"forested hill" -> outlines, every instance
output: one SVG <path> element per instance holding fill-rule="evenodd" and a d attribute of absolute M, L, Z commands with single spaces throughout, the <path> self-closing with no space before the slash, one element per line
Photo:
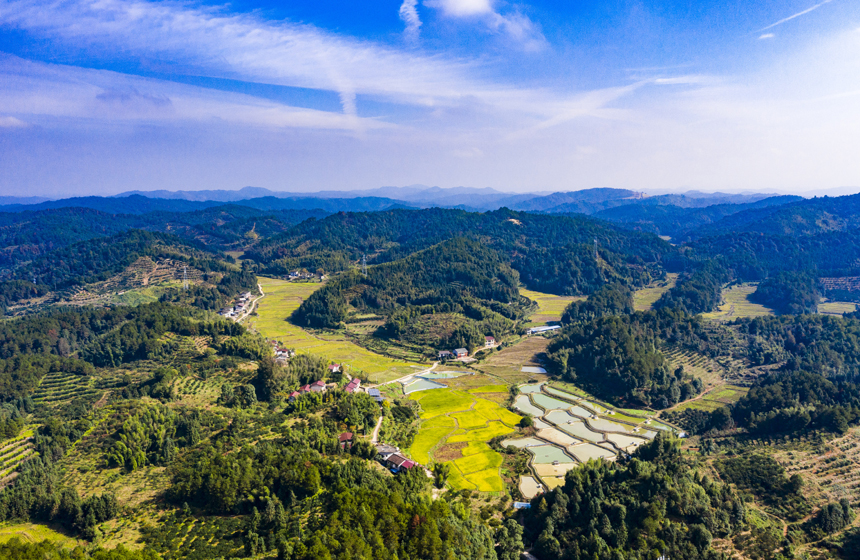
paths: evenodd
<path fill-rule="evenodd" d="M 506 304 L 519 302 L 518 275 L 501 258 L 496 251 L 475 240 L 463 238 L 455 238 L 400 260 L 369 267 L 366 276 L 357 270 L 344 273 L 310 296 L 297 310 L 293 318 L 300 324 L 313 327 L 336 327 L 346 318 L 348 305 L 358 310 L 370 309 L 382 313 L 390 313 L 404 306 L 432 306 L 441 311 L 451 311 L 471 301 L 488 303 L 497 302 Z"/>
<path fill-rule="evenodd" d="M 733 233 L 757 233 L 769 235 L 783 235 L 788 236 L 811 235 L 837 231 L 842 232 L 860 226 L 860 194 L 847 196 L 816 198 L 794 202 L 777 207 L 749 209 L 724 218 L 710 225 L 704 226 L 689 233 L 694 238 Z"/>
<path fill-rule="evenodd" d="M 158 257 L 163 256 L 185 259 L 205 259 L 214 256 L 199 245 L 190 243 L 172 235 L 135 230 L 131 230 L 108 238 L 99 238 L 81 242 L 52 252 L 36 259 L 30 263 L 13 271 L 12 277 L 21 280 L 31 280 L 35 277 L 37 285 L 42 285 L 54 290 L 104 280 L 119 272 L 142 256 Z"/>
<path fill-rule="evenodd" d="M 521 280 L 530 288 L 560 294 L 576 294 L 589 293 L 606 282 L 615 280 L 634 285 L 646 283 L 650 279 L 649 272 L 661 274 L 661 259 L 676 252 L 672 246 L 653 235 L 627 231 L 600 221 L 579 216 L 538 215 L 504 209 L 485 213 L 471 213 L 457 210 L 430 209 L 426 210 L 399 210 L 371 213 L 339 213 L 322 220 L 308 220 L 287 233 L 262 242 L 247 252 L 245 256 L 258 262 L 265 273 L 282 274 L 297 268 L 335 272 L 346 269 L 366 253 L 371 263 L 389 262 L 457 236 L 470 236 L 497 250 L 508 263 L 520 273 Z M 595 260 L 595 247 L 600 257 Z"/>
<path fill-rule="evenodd" d="M 703 207 L 686 207 L 669 204 L 662 205 L 643 203 L 620 206 L 604 210 L 594 214 L 594 217 L 620 224 L 628 228 L 672 237 L 675 241 L 685 241 L 691 233 L 719 222 L 725 218 L 750 209 L 765 209 L 772 212 L 782 205 L 803 200 L 797 196 L 775 196 L 754 202 L 739 204 L 715 204 Z"/>
<path fill-rule="evenodd" d="M 132 229 L 139 229 L 172 234 L 187 240 L 193 240 L 218 249 L 239 248 L 259 238 L 265 238 L 282 232 L 308 218 L 322 218 L 330 214 L 321 210 L 277 210 L 265 211 L 239 205 L 223 205 L 190 212 L 172 212 L 160 211 L 144 214 L 112 213 L 86 208 L 69 208 L 11 213 L 0 213 L 0 268 L 13 266 L 57 249 L 82 241 L 114 235 Z"/>
<path fill-rule="evenodd" d="M 183 263 L 204 276 L 206 286 L 197 286 L 184 297 L 197 306 L 209 309 L 218 307 L 222 300 L 244 290 L 254 289 L 256 282 L 254 275 L 222 260 L 223 255 L 209 251 L 203 244 L 186 241 L 169 234 L 130 230 L 110 237 L 97 238 L 67 246 L 45 254 L 25 265 L 13 269 L 0 283 L 0 305 L 8 306 L 16 302 L 62 290 L 67 290 L 105 281 L 125 271 L 141 257 L 147 257 L 152 260 L 167 259 Z"/>

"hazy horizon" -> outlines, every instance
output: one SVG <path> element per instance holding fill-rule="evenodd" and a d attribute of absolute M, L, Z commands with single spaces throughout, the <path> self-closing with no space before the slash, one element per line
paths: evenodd
<path fill-rule="evenodd" d="M 411 191 L 424 191 L 434 189 L 445 191 L 464 191 L 490 195 L 526 195 L 543 196 L 556 193 L 570 193 L 602 188 L 596 187 L 577 189 L 537 190 L 528 191 L 511 189 L 505 190 L 488 187 L 479 188 L 462 185 L 450 187 L 443 187 L 432 185 L 415 184 L 399 186 L 386 186 L 370 188 L 311 190 L 287 190 L 269 189 L 247 185 L 243 187 L 219 189 L 162 189 L 158 188 L 126 190 L 108 193 L 91 193 L 83 192 L 60 196 L 46 196 L 28 193 L 24 195 L 0 193 L 0 199 L 8 198 L 55 200 L 80 197 L 97 196 L 111 197 L 137 195 L 150 196 L 158 192 L 180 193 L 211 192 L 237 193 L 250 189 L 264 189 L 276 194 L 314 195 L 332 193 L 362 193 L 366 196 L 397 198 L 395 192 L 388 195 L 375 191 L 395 190 L 404 193 Z M 649 196 L 656 196 L 670 194 L 688 195 L 693 194 L 713 195 L 718 194 L 741 195 L 769 194 L 774 196 L 783 195 L 795 195 L 810 198 L 816 196 L 842 196 L 860 194 L 860 187 L 838 187 L 831 189 L 820 189 L 813 191 L 794 191 L 774 189 L 718 189 L 710 190 L 688 189 L 629 189 L 619 188 L 619 190 L 629 190 Z M 266 195 L 250 194 L 248 199 Z"/>

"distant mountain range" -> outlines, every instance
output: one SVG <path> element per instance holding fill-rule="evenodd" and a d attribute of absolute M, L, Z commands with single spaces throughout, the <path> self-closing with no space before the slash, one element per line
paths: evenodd
<path fill-rule="evenodd" d="M 732 194 L 691 191 L 685 193 L 653 195 L 629 189 L 600 188 L 550 193 L 507 193 L 488 188 L 443 188 L 415 185 L 404 187 L 388 187 L 359 191 L 326 191 L 314 193 L 277 192 L 250 186 L 239 190 L 129 192 L 110 197 L 97 196 L 50 200 L 37 197 L 0 197 L 0 212 L 15 213 L 77 208 L 96 210 L 107 214 L 132 216 L 160 212 L 180 213 L 197 212 L 231 205 L 255 210 L 257 217 L 291 211 L 317 216 L 340 212 L 373 212 L 399 209 L 448 208 L 476 212 L 484 212 L 507 208 L 511 210 L 545 214 L 583 214 L 614 223 L 618 227 L 671 237 L 676 242 L 735 232 L 754 232 L 781 235 L 811 235 L 860 227 L 860 195 L 806 199 L 792 195 L 773 196 L 763 193 Z"/>
<path fill-rule="evenodd" d="M 189 191 L 129 191 L 110 197 L 80 197 L 57 200 L 38 198 L 0 197 L 0 211 L 12 212 L 77 207 L 97 209 L 101 211 L 136 214 L 158 211 L 182 212 L 199 210 L 227 203 L 233 203 L 264 210 L 305 209 L 319 209 L 329 211 L 375 211 L 399 207 L 422 208 L 436 207 L 461 209 L 471 211 L 489 211 L 504 207 L 514 210 L 547 213 L 570 213 L 593 214 L 611 208 L 629 205 L 677 206 L 681 208 L 701 208 L 719 204 L 749 204 L 767 198 L 767 194 L 736 194 L 692 192 L 651 196 L 644 193 L 625 189 L 599 188 L 565 192 L 506 193 L 489 188 L 478 189 L 465 187 L 447 188 L 414 185 L 405 187 L 387 187 L 357 191 L 324 191 L 313 193 L 278 192 L 256 187 L 246 187 L 235 191 L 217 190 Z"/>

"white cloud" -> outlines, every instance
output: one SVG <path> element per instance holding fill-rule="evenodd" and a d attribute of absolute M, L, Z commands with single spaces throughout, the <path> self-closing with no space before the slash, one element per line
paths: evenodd
<path fill-rule="evenodd" d="M 417 9 L 417 0 L 403 0 L 399 10 L 400 19 L 405 23 L 404 35 L 407 41 L 413 44 L 417 42 L 422 24 Z"/>
<path fill-rule="evenodd" d="M 9 116 L 0 116 L 0 128 L 24 128 L 28 126 L 27 123 L 15 117 Z"/>
<path fill-rule="evenodd" d="M 546 40 L 536 25 L 525 15 L 517 11 L 503 14 L 496 10 L 491 0 L 425 0 L 426 5 L 440 10 L 444 15 L 452 18 L 471 19 L 483 22 L 491 31 L 503 33 L 518 42 L 525 50 L 534 51 L 543 49 L 546 45 Z"/>
<path fill-rule="evenodd" d="M 765 33 L 759 36 L 760 41 L 761 40 L 770 39 L 775 37 L 776 36 L 772 33 Z"/>
<path fill-rule="evenodd" d="M 489 0 L 427 0 L 425 3 L 429 6 L 440 9 L 447 15 L 454 17 L 471 17 L 495 13 L 492 4 Z"/>

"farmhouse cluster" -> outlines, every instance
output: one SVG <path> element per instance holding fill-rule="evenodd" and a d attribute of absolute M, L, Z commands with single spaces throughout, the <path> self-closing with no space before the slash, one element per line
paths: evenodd
<path fill-rule="evenodd" d="M 251 304 L 252 295 L 251 292 L 244 292 L 237 297 L 232 306 L 222 308 L 219 312 L 220 315 L 227 318 L 236 318 L 245 313 Z"/>
<path fill-rule="evenodd" d="M 469 357 L 469 351 L 465 348 L 457 348 L 452 351 L 444 350 L 438 352 L 437 356 L 440 361 L 444 361 Z M 485 348 L 491 348 L 496 346 L 496 339 L 492 336 L 485 336 Z"/>

